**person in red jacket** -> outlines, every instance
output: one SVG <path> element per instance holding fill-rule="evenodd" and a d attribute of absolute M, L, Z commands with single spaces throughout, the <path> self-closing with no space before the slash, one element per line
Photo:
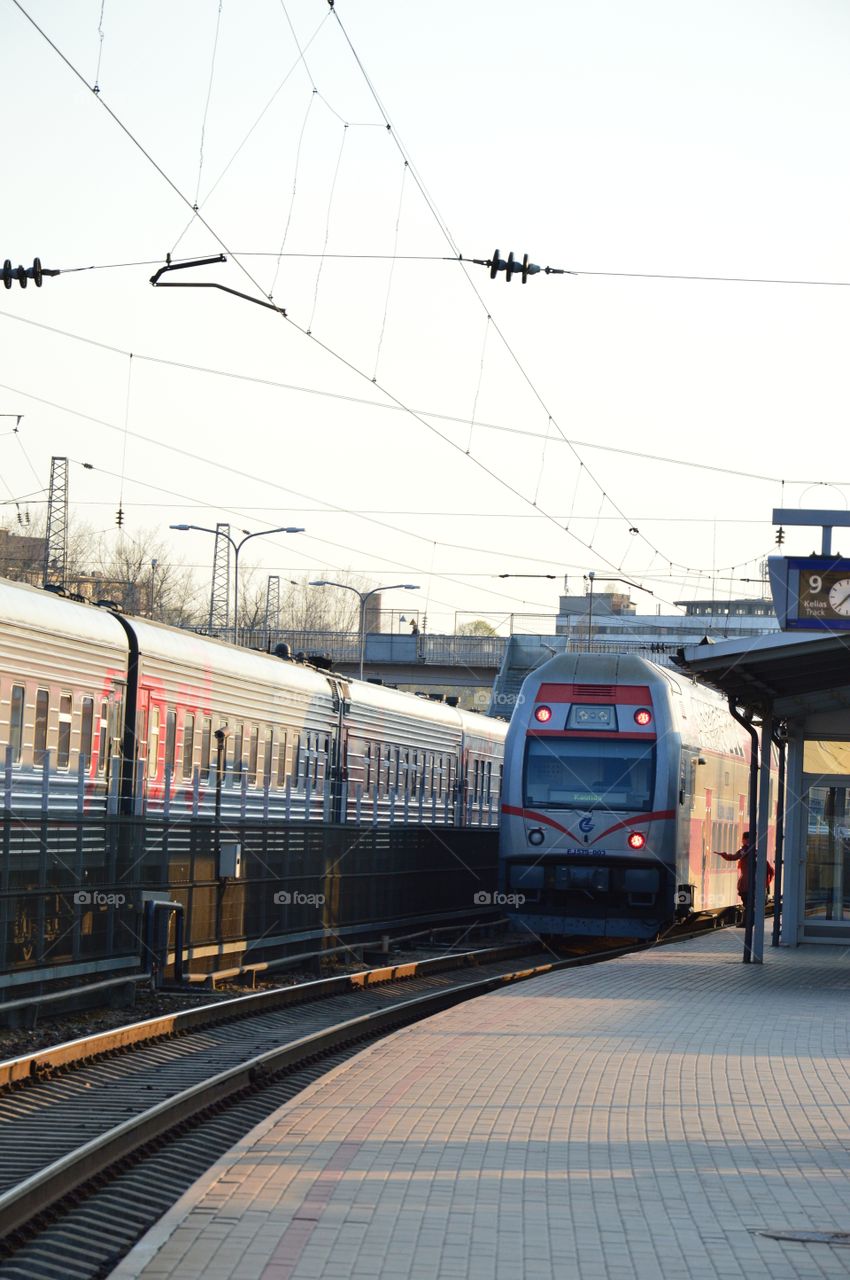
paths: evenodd
<path fill-rule="evenodd" d="M 744 831 L 740 848 L 734 853 L 729 853 L 717 851 L 718 856 L 729 862 L 738 862 L 738 871 L 737 890 L 743 904 L 745 903 L 749 885 L 749 876 L 753 861 L 754 847 L 750 840 L 750 831 Z M 768 859 L 767 866 L 766 887 L 769 892 L 774 876 L 774 867 Z"/>

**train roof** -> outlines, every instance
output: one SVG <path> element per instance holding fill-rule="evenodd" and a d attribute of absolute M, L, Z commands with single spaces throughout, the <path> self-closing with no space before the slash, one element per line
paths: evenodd
<path fill-rule="evenodd" d="M 17 625 L 52 636 L 60 635 L 86 643 L 114 648 L 116 652 L 126 655 L 127 641 L 120 624 L 109 610 L 69 599 L 57 593 L 0 577 L 0 614 L 5 624 Z"/>
<path fill-rule="evenodd" d="M 635 654 L 603 653 L 565 653 L 557 654 L 530 672 L 523 683 L 522 689 L 527 693 L 545 682 L 564 683 L 584 683 L 604 685 L 646 683 L 672 685 L 681 688 L 681 680 L 671 671 Z"/>
<path fill-rule="evenodd" d="M 127 616 L 126 621 L 136 635 L 141 655 L 203 668 L 210 667 L 223 675 L 237 679 L 293 685 L 307 692 L 327 695 L 329 691 L 326 675 L 311 667 L 285 661 L 274 655 L 236 645 L 189 630 L 134 616 Z"/>
<path fill-rule="evenodd" d="M 123 614 L 120 621 L 110 609 L 16 581 L 0 578 L 0 615 L 6 622 L 53 636 L 61 635 L 88 645 L 106 646 L 126 660 L 128 642 L 123 623 L 135 633 L 141 655 L 200 668 L 209 667 L 232 678 L 299 688 L 308 694 L 329 695 L 329 676 L 346 683 L 353 704 L 391 710 L 423 720 L 460 728 L 492 741 L 503 740 L 508 724 L 403 691 L 326 671 L 153 620 Z"/>

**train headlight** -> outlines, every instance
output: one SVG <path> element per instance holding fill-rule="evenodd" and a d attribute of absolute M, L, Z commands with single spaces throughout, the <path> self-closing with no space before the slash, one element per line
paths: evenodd
<path fill-rule="evenodd" d="M 646 836 L 640 832 L 632 832 L 628 837 L 627 843 L 631 849 L 642 849 L 646 843 Z"/>
<path fill-rule="evenodd" d="M 652 721 L 652 712 L 647 708 L 640 708 L 634 712 L 634 721 L 641 727 L 649 725 Z"/>
<path fill-rule="evenodd" d="M 538 846 L 542 844 L 544 840 L 544 831 L 540 828 L 533 828 L 528 833 L 528 842 L 534 846 Z"/>
<path fill-rule="evenodd" d="M 534 718 L 541 723 L 546 723 L 550 721 L 552 717 L 552 711 L 550 707 L 545 705 L 541 705 L 536 708 L 534 712 Z"/>

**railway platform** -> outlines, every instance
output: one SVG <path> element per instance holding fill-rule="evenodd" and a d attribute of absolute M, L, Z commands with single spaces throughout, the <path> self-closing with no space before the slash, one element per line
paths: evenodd
<path fill-rule="evenodd" d="M 835 946 L 769 950 L 764 966 L 741 965 L 742 932 L 727 930 L 586 968 L 565 970 L 474 1000 L 399 1031 L 336 1067 L 250 1133 L 195 1185 L 112 1273 L 113 1280 L 317 1280 L 403 1280 L 551 1280 L 575 1276 L 583 1280 L 708 1280 L 743 1273 L 751 1280 L 826 1280 L 850 1275 L 850 956 Z"/>

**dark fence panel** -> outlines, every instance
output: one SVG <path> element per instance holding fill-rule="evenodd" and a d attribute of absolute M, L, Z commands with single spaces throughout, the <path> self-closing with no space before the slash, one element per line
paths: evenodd
<path fill-rule="evenodd" d="M 393 927 L 450 913 L 487 914 L 476 902 L 476 894 L 494 892 L 497 879 L 497 832 L 492 830 L 419 827 L 338 826 L 311 824 L 231 824 L 219 831 L 208 821 L 68 817 L 36 819 L 10 814 L 3 820 L 0 874 L 0 976 L 48 967 L 105 963 L 121 959 L 146 967 L 143 914 L 146 897 L 164 897 L 183 906 L 189 968 L 203 969 L 239 959 L 256 960 L 371 925 Z M 221 852 L 238 845 L 241 861 L 238 877 L 219 876 Z"/>

